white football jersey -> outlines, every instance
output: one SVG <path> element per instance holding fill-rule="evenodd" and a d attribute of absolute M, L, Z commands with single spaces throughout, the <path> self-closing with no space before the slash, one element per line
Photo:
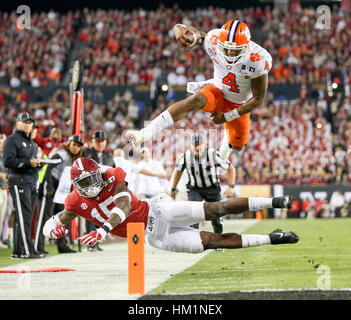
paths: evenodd
<path fill-rule="evenodd" d="M 207 33 L 203 43 L 203 47 L 214 63 L 214 75 L 213 84 L 223 92 L 225 99 L 237 104 L 242 104 L 252 98 L 251 85 L 251 80 L 269 72 L 272 66 L 272 58 L 268 51 L 263 48 L 259 45 L 252 41 L 249 42 L 249 47 L 248 54 L 240 63 L 233 65 L 225 62 L 218 58 L 219 47 L 217 46 L 219 34 L 221 29 L 213 29 Z"/>

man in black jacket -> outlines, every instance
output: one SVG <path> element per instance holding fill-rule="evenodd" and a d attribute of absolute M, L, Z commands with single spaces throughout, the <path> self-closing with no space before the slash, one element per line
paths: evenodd
<path fill-rule="evenodd" d="M 31 233 L 32 221 L 37 200 L 38 173 L 40 166 L 40 161 L 37 157 L 37 146 L 31 138 L 31 134 L 34 120 L 29 113 L 22 113 L 18 115 L 15 132 L 6 139 L 3 148 L 3 162 L 7 170 L 8 184 L 11 195 L 13 199 L 15 209 L 14 224 L 14 240 L 12 258 L 40 258 L 46 256 L 38 253 L 35 249 L 31 237 Z"/>
<path fill-rule="evenodd" d="M 91 158 L 97 162 L 98 164 L 107 165 L 105 166 L 115 167 L 115 166 L 112 153 L 106 150 L 107 142 L 107 136 L 106 132 L 102 130 L 98 130 L 93 134 L 92 141 L 92 147 L 83 149 L 83 152 L 82 156 Z"/>
<path fill-rule="evenodd" d="M 98 130 L 93 134 L 92 141 L 92 147 L 83 149 L 82 157 L 88 157 L 96 161 L 98 164 L 112 167 L 116 167 L 114 162 L 112 153 L 106 150 L 107 142 L 107 136 L 106 132 L 102 130 Z M 96 226 L 90 221 L 86 220 L 85 226 L 88 233 L 96 229 Z M 91 247 L 87 247 L 89 251 L 98 251 L 96 250 L 102 251 L 97 242 L 96 246 Z"/>

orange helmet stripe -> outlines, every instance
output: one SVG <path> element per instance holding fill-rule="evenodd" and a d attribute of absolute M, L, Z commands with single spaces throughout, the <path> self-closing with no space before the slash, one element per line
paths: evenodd
<path fill-rule="evenodd" d="M 228 21 L 220 28 L 225 30 L 228 31 L 229 31 L 230 28 L 234 21 L 235 20 L 230 20 Z"/>

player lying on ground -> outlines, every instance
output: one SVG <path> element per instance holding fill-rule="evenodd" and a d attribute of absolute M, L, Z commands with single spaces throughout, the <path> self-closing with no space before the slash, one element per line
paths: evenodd
<path fill-rule="evenodd" d="M 68 223 L 78 215 L 100 226 L 100 228 L 80 237 L 82 243 L 91 246 L 104 239 L 108 232 L 121 237 L 126 237 L 127 222 L 143 222 L 145 226 L 145 240 L 152 246 L 160 249 L 178 252 L 200 253 L 207 249 L 226 248 L 239 248 L 257 246 L 267 244 L 297 243 L 300 238 L 293 232 L 283 232 L 277 229 L 268 235 L 246 234 L 242 235 L 233 233 L 218 234 L 199 230 L 188 226 L 207 220 L 213 220 L 228 214 L 238 214 L 250 210 L 258 210 L 266 208 L 291 208 L 293 198 L 289 196 L 270 198 L 260 198 L 256 197 L 244 198 L 235 198 L 221 202 L 199 202 L 183 201 L 175 202 L 167 195 L 145 201 L 139 201 L 127 187 L 127 183 L 124 181 L 126 174 L 121 168 L 112 168 L 102 172 L 98 164 L 93 159 L 81 157 L 74 162 L 71 169 L 71 179 L 75 188 L 67 197 L 65 201 L 65 209 L 48 220 L 43 229 L 44 235 L 52 239 L 64 237 L 68 233 L 68 229 L 64 225 Z"/>
<path fill-rule="evenodd" d="M 176 39 L 181 46 L 190 48 L 200 44 L 213 61 L 214 69 L 214 79 L 198 83 L 192 82 L 188 84 L 188 91 L 194 94 L 185 99 L 174 103 L 157 117 L 145 128 L 141 130 L 128 130 L 126 136 L 134 145 L 138 145 L 152 138 L 152 136 L 187 116 L 190 112 L 198 110 L 211 113 L 210 117 L 217 124 L 224 124 L 225 134 L 219 149 L 221 159 L 228 159 L 232 149 L 239 151 L 245 146 L 249 138 L 250 124 L 250 112 L 256 109 L 262 105 L 266 95 L 268 84 L 268 74 L 272 65 L 272 58 L 266 50 L 251 40 L 250 31 L 244 22 L 237 20 L 230 20 L 223 25 L 221 29 L 213 29 L 207 33 L 200 31 L 193 27 L 177 24 L 173 29 Z"/>

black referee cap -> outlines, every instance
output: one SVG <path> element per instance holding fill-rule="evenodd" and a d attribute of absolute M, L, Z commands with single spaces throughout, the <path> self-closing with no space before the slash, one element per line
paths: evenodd
<path fill-rule="evenodd" d="M 32 120 L 30 121 L 34 122 L 34 120 L 31 115 L 32 114 L 30 114 L 26 112 L 24 113 L 20 113 L 17 118 L 17 122 L 21 121 L 23 122 L 27 120 Z"/>
<path fill-rule="evenodd" d="M 198 143 L 200 144 L 204 143 L 204 139 L 203 135 L 202 135 L 198 133 L 197 133 L 193 135 L 192 138 L 192 144 Z"/>
<path fill-rule="evenodd" d="M 107 139 L 107 135 L 105 131 L 101 130 L 99 130 L 94 133 L 92 138 L 96 140 L 105 140 Z"/>
<path fill-rule="evenodd" d="M 84 143 L 83 138 L 81 136 L 77 135 L 73 135 L 69 137 L 68 141 L 76 142 L 81 144 L 82 146 Z"/>

